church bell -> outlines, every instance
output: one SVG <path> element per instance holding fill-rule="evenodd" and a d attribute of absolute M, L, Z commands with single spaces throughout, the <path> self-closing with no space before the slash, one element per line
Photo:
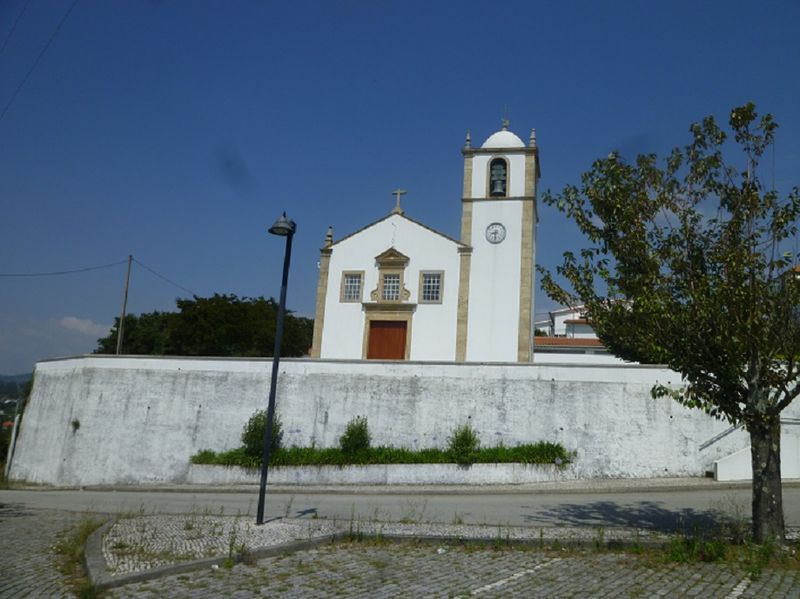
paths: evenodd
<path fill-rule="evenodd" d="M 491 195 L 495 196 L 498 195 L 505 195 L 504 183 L 501 178 L 494 179 L 491 191 Z"/>
<path fill-rule="evenodd" d="M 490 196 L 504 196 L 506 193 L 506 165 L 502 159 L 496 159 L 491 162 L 490 169 L 491 185 Z"/>

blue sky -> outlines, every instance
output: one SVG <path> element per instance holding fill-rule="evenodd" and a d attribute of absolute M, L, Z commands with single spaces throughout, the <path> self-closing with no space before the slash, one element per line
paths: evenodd
<path fill-rule="evenodd" d="M 386 214 L 393 207 L 392 189 L 408 189 L 403 205 L 408 215 L 454 237 L 459 234 L 462 161 L 460 152 L 467 129 L 478 144 L 499 127 L 504 111 L 523 140 L 535 127 L 542 157 L 541 189 L 559 189 L 615 147 L 628 156 L 685 144 L 689 124 L 711 113 L 724 120 L 730 108 L 752 100 L 781 124 L 775 148 L 775 179 L 781 190 L 800 183 L 800 2 L 782 2 L 520 2 L 323 1 L 79 0 L 0 122 L 0 274 L 57 271 L 122 261 L 128 254 L 196 294 L 278 295 L 283 244 L 265 231 L 283 210 L 298 223 L 287 304 L 299 313 L 313 315 L 319 248 L 329 224 L 338 238 Z M 89 352 L 119 312 L 125 271 L 121 265 L 77 275 L 39 278 L 0 278 L 0 373 L 28 372 L 38 358 Z M 0 110 L 7 105 L 73 0 L 2 0 L 0 12 Z M 564 250 L 582 246 L 572 226 L 553 210 L 540 206 L 537 262 L 554 267 Z M 128 311 L 169 310 L 184 292 L 134 264 Z M 542 293 L 537 294 L 537 313 L 554 306 Z"/>

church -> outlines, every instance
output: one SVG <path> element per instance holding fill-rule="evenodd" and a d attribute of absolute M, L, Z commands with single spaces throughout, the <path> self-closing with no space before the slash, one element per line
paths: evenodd
<path fill-rule="evenodd" d="M 406 216 L 400 205 L 401 190 L 396 191 L 397 204 L 390 214 L 336 241 L 330 228 L 320 256 L 313 343 L 310 356 L 328 359 L 369 359 L 462 362 L 529 362 L 533 361 L 535 231 L 537 220 L 536 193 L 540 174 L 538 148 L 533 130 L 527 145 L 509 129 L 505 120 L 502 129 L 492 134 L 479 148 L 472 147 L 469 133 L 462 151 L 464 166 L 460 239 L 456 240 Z"/>

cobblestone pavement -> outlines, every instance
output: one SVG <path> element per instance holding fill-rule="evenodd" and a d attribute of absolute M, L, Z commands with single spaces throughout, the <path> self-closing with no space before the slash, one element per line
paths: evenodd
<path fill-rule="evenodd" d="M 760 579 L 753 582 L 740 568 L 716 564 L 668 564 L 635 555 L 574 550 L 564 552 L 454 545 L 445 543 L 341 542 L 264 559 L 250 565 L 239 564 L 230 569 L 212 568 L 124 586 L 107 592 L 110 597 L 248 597 L 272 595 L 282 597 L 445 597 L 479 595 L 483 597 L 653 597 L 800 597 L 800 574 L 796 571 L 766 571 Z M 85 516 L 77 513 L 24 509 L 8 504 L 0 505 L 0 597 L 69 597 L 69 592 L 55 566 L 52 548 L 61 532 L 79 524 Z"/>
<path fill-rule="evenodd" d="M 276 518 L 258 527 L 251 517 L 198 514 L 194 513 L 182 516 L 168 515 L 133 516 L 116 520 L 102 538 L 101 549 L 106 574 L 112 578 L 145 572 L 156 568 L 209 557 L 226 557 L 232 552 L 252 552 L 289 543 L 328 538 L 333 534 L 408 539 L 465 539 L 492 542 L 548 544 L 556 541 L 565 545 L 592 544 L 597 540 L 598 529 L 583 527 L 536 528 L 530 527 L 501 527 L 457 524 L 397 523 L 376 521 L 348 522 L 303 518 Z M 663 543 L 669 540 L 669 535 L 639 529 L 615 528 L 603 531 L 603 540 L 631 543 Z"/>
<path fill-rule="evenodd" d="M 251 518 L 216 516 L 204 514 L 192 514 L 184 516 L 144 516 L 121 519 L 113 525 L 104 537 L 102 543 L 102 554 L 111 576 L 144 571 L 166 565 L 208 557 L 225 556 L 230 552 L 237 552 L 302 540 L 329 536 L 341 528 L 328 521 L 305 519 L 277 520 L 257 526 Z"/>
<path fill-rule="evenodd" d="M 271 595 L 283 597 L 450 597 L 478 595 L 484 597 L 654 597 L 800 597 L 800 574 L 796 572 L 766 572 L 758 581 L 752 581 L 745 573 L 726 565 L 700 564 L 683 565 L 659 563 L 634 555 L 569 551 L 564 553 L 530 550 L 481 548 L 423 544 L 340 543 L 283 556 L 262 559 L 252 565 L 240 564 L 229 570 L 222 568 L 168 577 L 155 581 L 133 584 L 113 590 L 110 596 L 136 599 L 161 596 L 203 598 L 226 596 L 240 598 Z"/>
<path fill-rule="evenodd" d="M 83 515 L 67 512 L 41 511 L 29 511 L 12 504 L 0 504 L 0 597 L 69 597 L 70 595 L 63 583 L 63 578 L 55 566 L 55 556 L 52 549 L 57 540 L 58 534 L 76 525 L 83 519 Z"/>

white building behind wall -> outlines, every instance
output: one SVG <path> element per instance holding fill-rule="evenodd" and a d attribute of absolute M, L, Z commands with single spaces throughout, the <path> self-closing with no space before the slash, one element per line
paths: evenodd
<path fill-rule="evenodd" d="M 507 362 L 531 362 L 532 355 L 536 202 L 536 186 L 539 175 L 538 152 L 533 131 L 528 146 L 505 126 L 489 137 L 480 148 L 472 148 L 469 135 L 464 150 L 464 175 L 460 240 L 452 239 L 406 216 L 399 203 L 389 215 L 335 242 L 329 229 L 321 255 L 312 356 L 321 358 Z"/>
<path fill-rule="evenodd" d="M 585 307 L 580 306 L 560 308 L 549 312 L 547 320 L 537 321 L 536 328 L 543 332 L 548 336 L 581 339 L 597 339 L 597 335 L 588 320 L 588 316 Z"/>

